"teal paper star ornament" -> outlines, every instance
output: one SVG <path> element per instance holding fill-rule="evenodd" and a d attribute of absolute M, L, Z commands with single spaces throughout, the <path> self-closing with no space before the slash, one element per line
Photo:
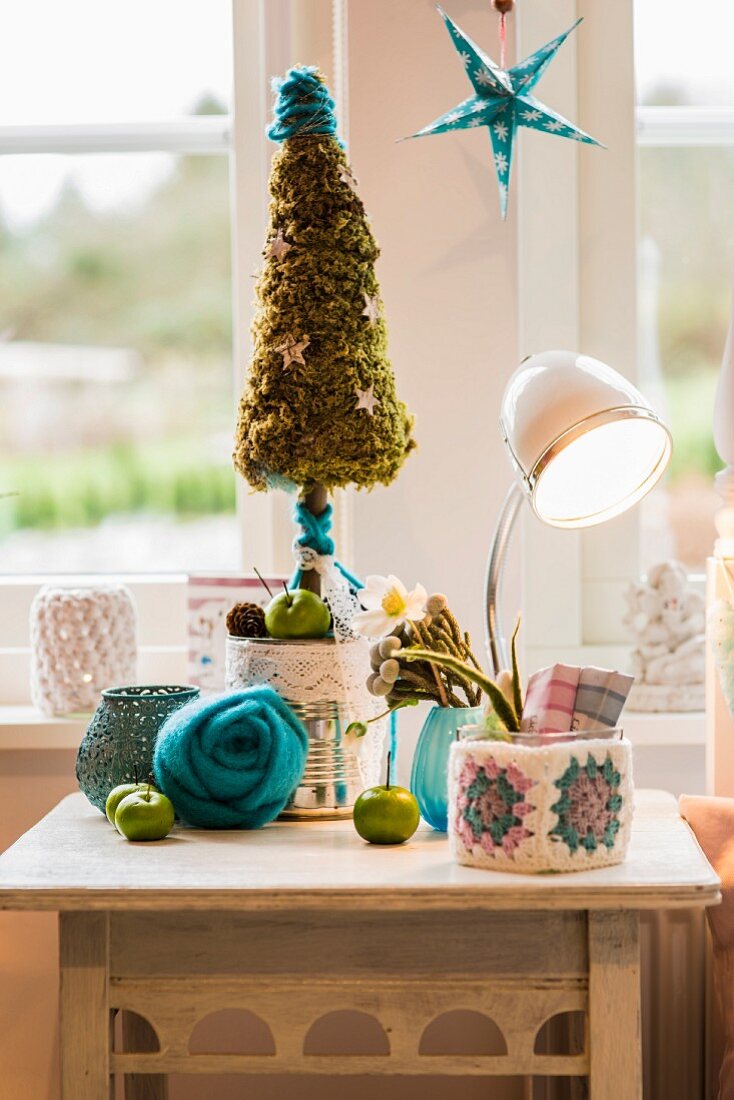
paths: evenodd
<path fill-rule="evenodd" d="M 439 7 L 438 11 L 445 23 L 453 43 L 463 62 L 476 93 L 410 137 L 416 137 L 483 126 L 489 128 L 499 188 L 502 218 L 507 214 L 509 183 L 517 128 L 523 126 L 584 143 L 601 146 L 598 141 L 534 97 L 531 92 L 550 64 L 561 45 L 582 20 L 578 19 L 574 25 L 508 70 L 500 69 Z"/>

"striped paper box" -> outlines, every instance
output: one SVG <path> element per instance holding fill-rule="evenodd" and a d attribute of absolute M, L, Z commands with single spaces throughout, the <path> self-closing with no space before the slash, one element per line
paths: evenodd
<path fill-rule="evenodd" d="M 597 732 L 616 727 L 634 680 L 633 676 L 614 671 L 589 666 L 582 669 L 579 680 L 571 729 Z"/>
<path fill-rule="evenodd" d="M 521 722 L 521 731 L 526 732 L 546 732 L 563 733 L 571 730 L 580 671 L 579 667 L 556 664 L 535 673 L 529 678 Z"/>

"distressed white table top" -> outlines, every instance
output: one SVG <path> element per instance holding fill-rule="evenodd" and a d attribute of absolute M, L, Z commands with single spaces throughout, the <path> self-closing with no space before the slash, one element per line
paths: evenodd
<path fill-rule="evenodd" d="M 50 910 L 89 909 L 235 909 L 326 908 L 647 909 L 706 906 L 719 901 L 719 882 L 668 793 L 638 791 L 631 847 L 625 863 L 615 867 L 563 875 L 514 875 L 458 866 L 450 860 L 446 837 L 422 826 L 410 843 L 397 847 L 369 846 L 358 837 L 351 822 L 294 823 L 278 822 L 257 831 L 203 831 L 179 827 L 163 842 L 134 844 L 125 841 L 81 794 L 70 795 L 0 857 L 0 908 Z"/>

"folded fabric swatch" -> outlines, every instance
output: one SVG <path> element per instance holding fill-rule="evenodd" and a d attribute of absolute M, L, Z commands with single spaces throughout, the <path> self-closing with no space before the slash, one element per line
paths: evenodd
<path fill-rule="evenodd" d="M 159 788 L 170 798 L 179 817 L 189 824 L 206 828 L 258 828 L 274 818 L 281 812 L 303 773 L 307 756 L 308 740 L 305 728 L 292 710 L 272 688 L 262 686 L 198 700 L 172 713 L 159 732 L 154 755 L 154 775 Z"/>
<path fill-rule="evenodd" d="M 529 677 L 521 721 L 521 731 L 526 732 L 540 732 L 561 733 L 570 732 L 580 672 L 579 667 L 556 664 L 535 673 Z"/>
<path fill-rule="evenodd" d="M 615 727 L 623 708 L 634 680 L 633 676 L 614 671 L 589 666 L 581 670 L 572 719 L 572 729 L 596 732 Z"/>

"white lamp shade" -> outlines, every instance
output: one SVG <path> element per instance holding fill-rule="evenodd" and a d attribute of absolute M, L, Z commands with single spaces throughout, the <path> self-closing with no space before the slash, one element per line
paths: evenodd
<path fill-rule="evenodd" d="M 515 467 L 537 515 L 548 524 L 561 527 L 589 526 L 613 518 L 641 499 L 661 479 L 673 447 L 669 431 L 637 389 L 615 370 L 598 360 L 570 351 L 549 351 L 527 358 L 510 378 L 502 401 L 501 428 Z"/>

